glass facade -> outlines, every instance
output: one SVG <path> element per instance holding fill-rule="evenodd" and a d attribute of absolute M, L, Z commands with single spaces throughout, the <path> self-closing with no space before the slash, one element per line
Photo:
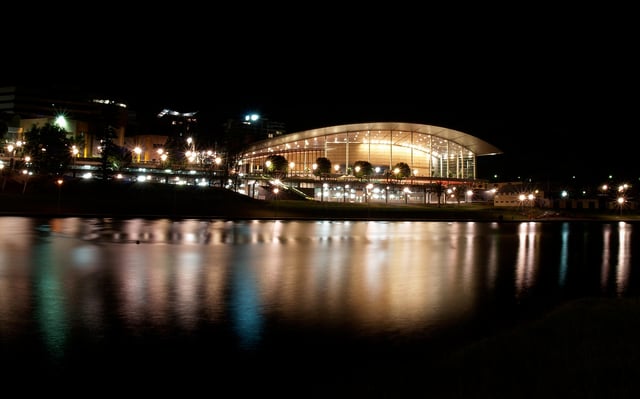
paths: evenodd
<path fill-rule="evenodd" d="M 241 159 L 240 172 L 250 175 L 260 174 L 264 170 L 266 159 L 272 155 L 283 155 L 290 164 L 289 174 L 293 176 L 310 176 L 313 171 L 313 165 L 319 157 L 323 157 L 330 160 L 337 175 L 352 175 L 354 162 L 366 161 L 372 164 L 376 174 L 383 175 L 390 173 L 393 166 L 401 162 L 409 165 L 414 178 L 443 178 L 473 180 L 476 175 L 476 156 L 502 153 L 501 151 L 488 143 L 467 134 L 446 128 L 428 125 L 405 123 L 368 123 L 361 124 L 343 125 L 289 134 L 256 143 L 246 150 Z"/>

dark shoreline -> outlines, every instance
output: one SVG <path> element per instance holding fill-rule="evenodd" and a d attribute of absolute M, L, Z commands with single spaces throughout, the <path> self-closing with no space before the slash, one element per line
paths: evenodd
<path fill-rule="evenodd" d="M 173 219 L 196 218 L 238 220 L 354 220 L 403 221 L 493 221 L 498 222 L 545 221 L 588 221 L 601 222 L 622 221 L 629 222 L 640 221 L 640 215 L 630 211 L 621 214 L 611 211 L 589 210 L 556 210 L 533 208 L 527 210 L 495 207 L 491 204 L 405 204 L 321 202 L 305 199 L 258 200 L 223 188 L 209 187 L 180 186 L 154 183 L 73 180 L 64 182 L 60 187 L 49 178 L 24 182 L 17 180 L 5 181 L 0 196 L 0 216 L 148 218 L 169 218 Z"/>

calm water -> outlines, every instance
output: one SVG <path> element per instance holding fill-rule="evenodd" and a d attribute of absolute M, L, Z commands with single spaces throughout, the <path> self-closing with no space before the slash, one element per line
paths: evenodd
<path fill-rule="evenodd" d="M 4 386 L 13 381 L 24 391 L 35 388 L 83 396 L 89 383 L 91 393 L 127 394 L 176 392 L 184 396 L 231 397 L 250 392 L 309 397 L 348 393 L 367 398 L 403 381 L 405 373 L 428 390 L 437 378 L 430 371 L 440 356 L 471 340 L 481 337 L 572 298 L 587 296 L 639 296 L 640 225 L 625 223 L 572 223 L 374 222 L 173 220 L 0 217 L 0 353 Z"/>

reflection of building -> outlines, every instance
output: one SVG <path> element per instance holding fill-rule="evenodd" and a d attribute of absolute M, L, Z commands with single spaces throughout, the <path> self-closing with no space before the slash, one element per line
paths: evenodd
<path fill-rule="evenodd" d="M 414 178 L 445 178 L 471 180 L 476 178 L 476 157 L 485 155 L 500 154 L 501 150 L 478 138 L 455 130 L 437 126 L 410 123 L 379 122 L 334 126 L 283 135 L 253 143 L 245 149 L 241 158 L 242 173 L 255 174 L 263 171 L 267 157 L 271 155 L 282 155 L 296 167 L 288 172 L 294 176 L 306 176 L 312 173 L 313 164 L 321 157 L 329 159 L 340 175 L 353 175 L 352 167 L 356 161 L 368 161 L 382 175 L 389 174 L 394 165 L 401 162 L 409 165 Z"/>

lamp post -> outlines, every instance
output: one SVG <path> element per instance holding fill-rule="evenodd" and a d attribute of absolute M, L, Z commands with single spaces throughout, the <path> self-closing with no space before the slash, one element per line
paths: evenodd
<path fill-rule="evenodd" d="M 76 145 L 73 145 L 71 149 L 71 154 L 72 158 L 71 162 L 72 174 L 75 179 L 76 176 L 76 159 L 79 152 L 79 150 Z"/>
<path fill-rule="evenodd" d="M 370 206 L 369 191 L 373 188 L 373 184 L 370 183 L 366 185 L 365 190 L 365 195 L 367 206 L 367 218 L 370 218 L 370 212 L 371 208 Z"/>
<path fill-rule="evenodd" d="M 274 218 L 277 218 L 278 204 L 278 196 L 279 188 L 277 187 L 276 186 L 273 190 L 273 192 L 275 196 L 275 205 Z"/>
<path fill-rule="evenodd" d="M 622 212 L 622 208 L 623 208 L 625 202 L 625 198 L 621 196 L 617 198 L 617 202 L 619 210 L 619 214 L 621 217 Z"/>
<path fill-rule="evenodd" d="M 56 182 L 56 183 L 58 187 L 57 206 L 58 213 L 61 213 L 61 188 L 63 183 L 63 179 L 61 178 L 59 178 Z"/>
<path fill-rule="evenodd" d="M 370 201 L 370 195 L 369 191 L 373 188 L 373 185 L 370 183 L 366 185 L 365 190 L 365 199 L 368 204 Z"/>
<path fill-rule="evenodd" d="M 471 203 L 473 198 L 473 190 L 469 189 L 466 193 L 467 199 L 466 197 L 465 201 Z"/>
<path fill-rule="evenodd" d="M 25 194 L 28 181 L 31 173 L 26 169 L 25 168 L 22 172 L 24 176 L 24 183 L 23 187 L 22 194 Z"/>
<path fill-rule="evenodd" d="M 7 147 L 8 151 L 10 154 L 10 170 L 13 170 L 14 164 L 14 146 L 10 144 Z"/>

